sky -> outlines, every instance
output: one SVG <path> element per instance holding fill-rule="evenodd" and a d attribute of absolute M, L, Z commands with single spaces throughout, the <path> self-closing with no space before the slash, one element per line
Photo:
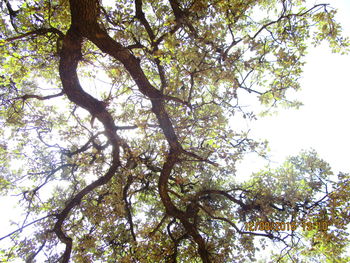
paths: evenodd
<path fill-rule="evenodd" d="M 310 47 L 305 61 L 307 61 L 301 81 L 301 90 L 296 93 L 296 98 L 304 104 L 299 110 L 293 109 L 279 110 L 277 115 L 263 117 L 251 124 L 251 137 L 269 140 L 269 153 L 270 165 L 279 165 L 289 156 L 296 155 L 302 150 L 315 149 L 321 157 L 330 164 L 334 172 L 350 172 L 350 89 L 350 55 L 333 54 L 325 42 L 319 47 Z M 338 10 L 337 20 L 342 24 L 344 35 L 350 37 L 350 0 L 333 0 L 328 2 Z M 239 167 L 239 177 L 244 178 L 264 167 L 267 162 L 261 162 L 252 156 L 241 163 Z"/>

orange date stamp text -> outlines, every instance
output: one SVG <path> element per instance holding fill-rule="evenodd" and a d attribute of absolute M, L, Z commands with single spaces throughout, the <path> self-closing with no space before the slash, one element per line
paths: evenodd
<path fill-rule="evenodd" d="M 327 231 L 329 226 L 329 222 L 325 221 L 314 221 L 316 222 L 308 221 L 304 221 L 296 222 L 298 221 L 286 222 L 273 222 L 259 221 L 255 222 L 251 221 L 252 222 L 246 222 L 245 225 L 245 230 L 248 231 L 294 231 L 300 228 L 304 231 L 309 231 L 313 230 L 322 231 Z"/>

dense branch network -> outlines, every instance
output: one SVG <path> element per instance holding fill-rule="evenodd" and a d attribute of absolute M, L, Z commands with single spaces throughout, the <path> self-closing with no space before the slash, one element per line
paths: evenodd
<path fill-rule="evenodd" d="M 119 165 L 119 154 L 118 149 L 120 145 L 120 138 L 115 135 L 116 129 L 113 118 L 104 107 L 103 103 L 93 98 L 82 90 L 80 86 L 76 71 L 78 62 L 81 58 L 81 47 L 82 37 L 89 39 L 103 51 L 121 62 L 128 71 L 138 86 L 139 90 L 152 101 L 152 111 L 156 114 L 157 118 L 170 147 L 169 154 L 165 162 L 160 175 L 159 184 L 159 192 L 164 205 L 168 214 L 180 219 L 187 231 L 194 239 L 197 243 L 199 247 L 199 252 L 204 262 L 210 261 L 204 240 L 199 234 L 195 226 L 188 221 L 186 215 L 173 204 L 169 196 L 167 186 L 169 177 L 173 167 L 177 161 L 178 156 L 184 152 L 178 140 L 169 117 L 164 107 L 164 99 L 162 93 L 152 86 L 143 72 L 137 59 L 125 48 L 120 44 L 114 40 L 103 30 L 99 26 L 97 22 L 97 7 L 95 1 L 88 1 L 84 3 L 77 1 L 71 1 L 72 25 L 64 39 L 61 53 L 60 68 L 60 74 L 64 91 L 70 100 L 80 106 L 88 110 L 93 116 L 98 118 L 104 125 L 108 138 L 113 146 L 115 156 L 113 162 L 114 167 L 108 172 L 100 183 L 96 183 L 81 191 L 69 204 L 64 211 L 60 213 L 58 221 L 55 226 L 55 232 L 66 245 L 66 250 L 64 258 L 64 262 L 68 262 L 71 248 L 71 239 L 65 236 L 61 229 L 63 221 L 75 203 L 78 203 L 84 195 L 96 187 L 108 181 L 116 171 L 116 169 Z M 136 12 L 145 26 L 148 33 L 153 42 L 154 36 L 150 27 L 143 14 L 141 1 L 136 1 Z M 160 65 L 159 68 L 160 72 L 164 79 L 164 74 Z"/>
<path fill-rule="evenodd" d="M 111 256 L 123 258 L 124 262 L 149 262 L 163 258 L 157 254 L 165 253 L 164 262 L 176 262 L 199 256 L 202 262 L 224 262 L 235 259 L 230 250 L 234 241 L 239 243 L 251 257 L 254 236 L 284 243 L 286 247 L 298 247 L 302 236 L 298 231 L 278 232 L 269 229 L 254 231 L 247 229 L 247 223 L 259 220 L 268 224 L 276 221 L 301 221 L 320 210 L 325 212 L 317 216 L 320 220 L 331 219 L 327 214 L 331 201 L 335 199 L 335 189 L 342 190 L 346 184 L 329 189 L 327 166 L 311 154 L 314 162 L 324 170 L 309 169 L 308 157 L 292 160 L 291 165 L 275 175 L 268 172 L 257 173 L 251 181 L 241 184 L 231 183 L 236 163 L 247 152 L 262 151 L 264 145 L 248 138 L 248 133 L 232 131 L 230 121 L 238 112 L 245 118 L 255 119 L 255 114 L 246 111 L 239 103 L 238 90 L 256 94 L 263 103 L 273 105 L 279 102 L 292 104 L 285 97 L 285 91 L 291 87 L 297 89 L 305 47 L 304 40 L 309 35 L 310 19 L 317 18 L 330 24 L 323 28 L 323 39 L 336 34 L 336 28 L 326 4 L 294 10 L 291 1 L 281 1 L 281 10 L 272 18 L 256 22 L 253 18 L 254 1 L 183 1 L 171 0 L 163 3 L 141 0 L 127 1 L 132 14 L 117 9 L 124 7 L 118 2 L 117 8 L 103 6 L 96 0 L 70 0 L 66 12 L 70 14 L 70 21 L 58 24 L 54 16 L 65 17 L 50 0 L 47 4 L 48 15 L 39 13 L 30 17 L 39 25 L 32 28 L 24 23 L 20 28 L 21 9 L 15 11 L 8 1 L 4 1 L 14 33 L 1 42 L 10 45 L 21 40 L 56 42 L 51 49 L 40 51 L 53 61 L 57 60 L 62 91 L 50 95 L 37 93 L 33 83 L 24 82 L 15 71 L 11 77 L 1 76 L 2 89 L 9 89 L 1 99 L 3 105 L 10 109 L 7 119 L 16 118 L 27 107 L 31 109 L 34 117 L 28 121 L 34 128 L 41 147 L 34 148 L 39 153 L 59 155 L 60 161 L 52 164 L 43 157 L 42 171 L 36 167 L 26 175 L 40 182 L 35 188 L 22 190 L 23 199 L 29 203 L 26 218 L 19 228 L 0 239 L 6 238 L 36 224 L 48 224 L 50 230 L 40 231 L 40 246 L 27 257 L 27 261 L 33 260 L 56 236 L 65 245 L 64 252 L 57 259 L 65 263 L 81 255 L 75 243 L 92 248 L 93 234 L 102 236 L 96 254 L 110 246 Z M 72 108 L 65 122 L 67 129 L 75 122 L 73 130 L 59 132 L 66 136 L 68 143 L 48 143 L 49 137 L 57 125 L 50 119 L 44 123 L 45 113 L 34 111 L 48 101 L 61 99 L 65 95 Z M 48 215 L 26 223 L 38 203 L 43 203 L 38 196 L 39 191 L 56 179 L 59 172 L 72 185 L 69 198 L 54 198 L 56 205 Z M 80 72 L 85 64 L 99 64 L 115 80 L 107 97 L 99 98 L 84 87 Z M 143 213 L 143 209 L 149 209 L 150 226 L 141 227 L 137 212 Z M 23 48 L 25 55 L 19 59 L 20 63 L 37 52 L 19 44 L 14 49 Z M 38 65 L 32 62 L 35 73 L 40 69 L 42 58 L 38 58 Z M 89 113 L 88 117 L 76 113 L 78 106 Z M 81 133 L 88 133 L 87 138 L 74 140 L 74 129 L 76 137 Z M 286 184 L 279 182 L 278 175 L 286 177 Z M 62 116 L 55 112 L 60 120 L 59 124 L 63 126 Z M 95 176 L 92 181 L 87 178 L 92 172 Z M 19 54 L 12 52 L 12 57 L 17 58 Z M 293 258 L 288 249 L 286 255 Z"/>

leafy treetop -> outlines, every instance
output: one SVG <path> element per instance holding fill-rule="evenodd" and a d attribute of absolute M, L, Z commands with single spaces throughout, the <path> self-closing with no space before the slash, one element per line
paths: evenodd
<path fill-rule="evenodd" d="M 143 0 L 98 1 L 94 0 L 51 0 L 11 1 L 1 1 L 0 80 L 1 95 L 0 192 L 17 196 L 25 212 L 18 229 L 1 238 L 8 240 L 7 247 L 1 250 L 0 257 L 8 263 L 20 257 L 28 262 L 42 261 L 53 262 L 203 262 L 246 262 L 254 259 L 257 250 L 269 239 L 284 244 L 282 252 L 273 256 L 276 262 L 308 260 L 327 262 L 345 262 L 346 230 L 349 218 L 349 176 L 345 174 L 334 175 L 328 164 L 311 151 L 290 159 L 280 168 L 257 172 L 245 183 L 235 183 L 236 165 L 249 151 L 265 156 L 265 143 L 252 140 L 247 131 L 237 128 L 240 118 L 255 119 L 255 113 L 246 111 L 240 99 L 244 91 L 256 97 L 266 106 L 299 106 L 298 102 L 291 101 L 285 96 L 288 90 L 297 90 L 308 44 L 327 40 L 334 52 L 345 52 L 349 41 L 341 36 L 341 28 L 334 20 L 335 10 L 326 4 L 311 5 L 304 0 L 182 0 L 157 1 Z M 255 222 L 298 222 L 312 220 L 331 224 L 327 231 L 299 228 L 292 231 L 252 230 L 246 226 Z"/>

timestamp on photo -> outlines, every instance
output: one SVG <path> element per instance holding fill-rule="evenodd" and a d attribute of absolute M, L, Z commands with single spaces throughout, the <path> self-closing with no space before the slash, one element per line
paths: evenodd
<path fill-rule="evenodd" d="M 304 231 L 309 231 L 313 230 L 322 231 L 327 231 L 329 226 L 329 222 L 327 221 L 314 221 L 316 222 L 308 221 L 304 221 L 296 222 L 298 221 L 286 222 L 278 222 L 256 221 L 245 222 L 244 229 L 247 231 L 294 231 L 300 228 Z"/>

